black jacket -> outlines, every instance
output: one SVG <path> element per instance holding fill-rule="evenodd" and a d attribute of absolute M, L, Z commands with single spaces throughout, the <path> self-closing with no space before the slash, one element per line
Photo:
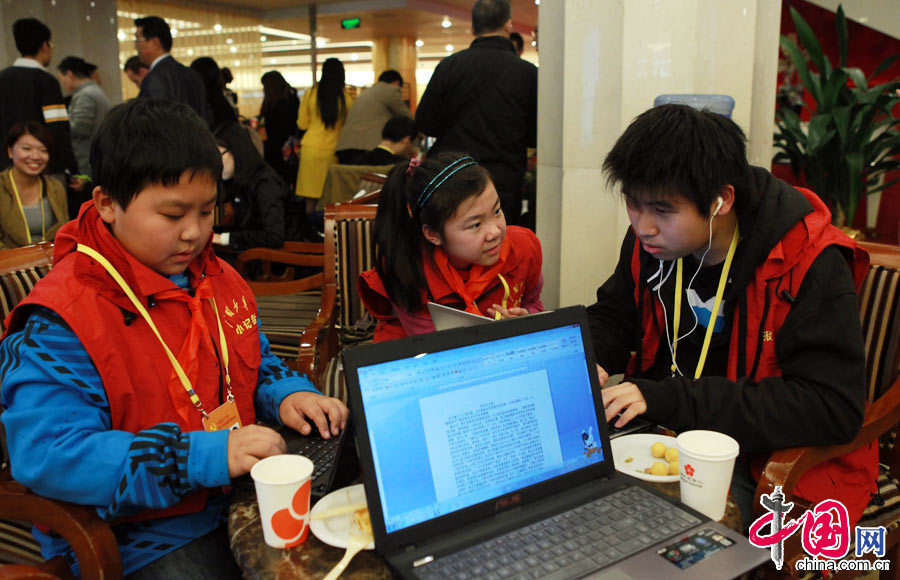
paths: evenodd
<path fill-rule="evenodd" d="M 278 248 L 287 240 L 302 240 L 301 228 L 305 219 L 301 212 L 292 212 L 294 196 L 283 181 L 267 165 L 260 165 L 260 169 L 248 180 L 241 184 L 231 181 L 225 182 L 225 197 L 233 202 L 235 215 L 233 225 L 221 231 L 230 231 L 229 246 L 239 251 L 254 247 L 267 247 Z"/>
<path fill-rule="evenodd" d="M 684 341 L 679 341 L 678 362 L 687 377 L 670 377 L 671 357 L 665 335 L 660 336 L 656 359 L 642 377 L 625 377 L 639 386 L 648 406 L 646 417 L 678 431 L 697 428 L 726 432 L 738 440 L 744 452 L 765 451 L 794 446 L 836 444 L 850 441 L 860 429 L 865 403 L 865 356 L 853 278 L 842 251 L 832 245 L 821 252 L 808 270 L 781 329 L 775 329 L 777 359 L 783 375 L 754 381 L 743 375 L 735 383 L 724 377 L 735 308 L 741 309 L 747 285 L 774 246 L 789 229 L 813 209 L 801 193 L 763 169 L 753 169 L 751 195 L 737 207 L 741 239 L 731 270 L 731 286 L 725 296 L 725 329 L 714 336 L 702 377 L 694 381 L 692 377 L 703 337 L 702 326 Z M 624 372 L 627 360 L 644 345 L 630 268 L 635 236 L 630 229 L 624 240 L 616 272 L 597 290 L 597 302 L 588 308 L 596 360 L 610 374 Z M 674 272 L 660 290 L 669 316 L 666 332 L 671 338 L 675 277 Z M 658 270 L 658 260 L 640 249 L 641 280 L 646 280 Z M 694 317 L 683 300 L 681 335 L 687 330 Z M 738 361 L 737 369 L 748 369 L 753 361 Z M 640 308 L 653 308 L 654 304 L 643 304 Z M 736 319 L 746 318 L 743 309 Z"/>
<path fill-rule="evenodd" d="M 527 162 L 527 147 L 536 146 L 537 100 L 537 67 L 518 57 L 510 40 L 499 35 L 475 38 L 469 48 L 446 58 L 438 64 L 416 110 L 416 124 L 421 132 L 438 138 L 429 155 L 442 151 L 468 152 L 474 159 L 488 168 L 499 191 L 520 191 Z"/>
<path fill-rule="evenodd" d="M 212 126 L 214 120 L 208 104 L 206 93 L 201 77 L 196 71 L 181 64 L 169 55 L 163 58 L 151 69 L 142 82 L 138 98 L 155 98 L 166 99 L 186 104 L 195 110 L 208 125 Z"/>
<path fill-rule="evenodd" d="M 55 151 L 51 158 L 47 172 L 52 174 L 63 173 L 67 168 L 74 174 L 78 172 L 77 163 L 73 152 L 70 127 L 59 83 L 54 76 L 42 69 L 19 66 L 12 66 L 0 71 L 0 136 L 4 141 L 13 123 L 25 121 L 36 121 L 47 126 L 53 135 Z M 11 162 L 5 151 L 0 157 L 0 169 L 10 166 Z M 46 108 L 51 119 L 45 119 L 44 112 Z M 56 106 L 64 106 L 61 110 Z"/>
<path fill-rule="evenodd" d="M 287 163 L 284 159 L 282 150 L 283 146 L 289 137 L 298 135 L 297 121 L 299 105 L 299 100 L 295 93 L 290 96 L 279 100 L 272 104 L 269 111 L 260 114 L 265 115 L 264 119 L 266 138 L 264 142 L 264 159 L 288 184 L 293 183 L 296 179 L 297 168 L 296 163 L 292 164 Z"/>

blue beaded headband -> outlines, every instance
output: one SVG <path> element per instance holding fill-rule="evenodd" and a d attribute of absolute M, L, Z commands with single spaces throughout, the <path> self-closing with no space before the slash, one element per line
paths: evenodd
<path fill-rule="evenodd" d="M 467 156 L 459 159 L 450 164 L 437 174 L 425 187 L 419 197 L 416 204 L 418 209 L 421 210 L 430 198 L 433 193 L 448 179 L 457 172 L 471 165 L 477 164 L 472 157 Z"/>

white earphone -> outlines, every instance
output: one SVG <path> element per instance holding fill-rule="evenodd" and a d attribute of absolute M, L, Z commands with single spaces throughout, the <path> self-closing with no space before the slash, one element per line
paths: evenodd
<path fill-rule="evenodd" d="M 712 215 L 714 217 L 718 215 L 718 213 L 722 206 L 724 202 L 722 197 L 718 195 L 717 199 L 717 203 L 718 202 Z"/>

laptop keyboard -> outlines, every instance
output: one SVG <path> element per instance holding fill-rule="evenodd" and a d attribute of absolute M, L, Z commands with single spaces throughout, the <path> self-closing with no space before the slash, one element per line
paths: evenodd
<path fill-rule="evenodd" d="M 329 491 L 334 478 L 336 462 L 345 431 L 338 436 L 326 440 L 319 435 L 318 430 L 314 428 L 312 434 L 291 439 L 287 449 L 287 453 L 301 455 L 311 460 L 314 465 L 314 472 L 312 478 L 311 495 L 315 497 L 322 497 Z"/>
<path fill-rule="evenodd" d="M 700 523 L 699 519 L 642 488 L 633 486 L 448 556 L 439 558 L 413 571 L 422 580 L 441 579 L 467 580 L 477 578 L 496 580 L 508 578 L 523 579 L 551 579 L 576 578 L 614 563 Z"/>

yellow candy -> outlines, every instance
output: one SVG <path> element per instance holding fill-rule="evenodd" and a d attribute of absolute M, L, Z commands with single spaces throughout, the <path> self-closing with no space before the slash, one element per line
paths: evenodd
<path fill-rule="evenodd" d="M 663 476 L 669 474 L 669 467 L 666 463 L 660 462 L 654 462 L 650 469 L 652 475 Z"/>
<path fill-rule="evenodd" d="M 655 442 L 651 447 L 651 453 L 654 458 L 664 458 L 666 451 L 666 447 L 664 443 L 660 442 Z"/>
<path fill-rule="evenodd" d="M 666 460 L 671 463 L 672 461 L 677 462 L 679 459 L 678 448 L 667 448 L 664 455 Z"/>
<path fill-rule="evenodd" d="M 678 475 L 680 472 L 680 465 L 678 460 L 670 461 L 668 465 L 668 475 Z"/>

